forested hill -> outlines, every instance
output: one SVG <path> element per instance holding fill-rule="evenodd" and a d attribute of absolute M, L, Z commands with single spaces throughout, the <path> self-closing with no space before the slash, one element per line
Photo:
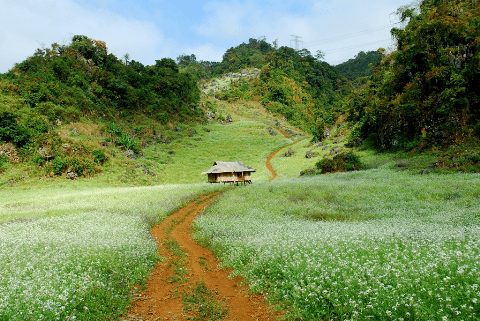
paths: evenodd
<path fill-rule="evenodd" d="M 26 107 L 39 111 L 50 119 L 70 120 L 80 115 L 114 114 L 120 112 L 145 113 L 154 117 L 172 117 L 176 115 L 190 115 L 198 101 L 199 93 L 195 81 L 187 74 L 180 74 L 175 62 L 170 59 L 157 60 L 154 66 L 145 66 L 138 62 L 125 59 L 121 60 L 108 52 L 105 42 L 90 39 L 85 36 L 74 36 L 70 45 L 64 46 L 53 44 L 50 48 L 37 50 L 33 56 L 18 64 L 8 73 L 2 77 L 4 83 L 11 84 L 2 88 L 3 93 L 19 97 L 24 101 Z"/>
<path fill-rule="evenodd" d="M 373 68 L 377 66 L 380 62 L 382 58 L 382 53 L 379 51 L 369 51 L 367 52 L 361 51 L 353 58 L 343 63 L 336 65 L 335 68 L 341 75 L 353 81 L 355 78 L 368 76 L 372 75 Z"/>
<path fill-rule="evenodd" d="M 259 79 L 238 82 L 229 92 L 225 93 L 227 99 L 258 99 L 265 107 L 273 112 L 282 114 L 293 124 L 313 134 L 316 139 L 321 139 L 326 125 L 333 123 L 342 104 L 342 99 L 350 89 L 349 81 L 332 66 L 325 62 L 321 53 L 313 54 L 305 49 L 298 51 L 286 46 L 278 47 L 275 42 L 271 44 L 261 39 L 249 39 L 249 41 L 227 50 L 221 62 L 216 63 L 197 61 L 194 55 L 185 55 L 178 58 L 179 65 L 182 70 L 195 74 L 198 79 L 211 77 L 246 68 L 257 68 L 261 70 Z"/>
<path fill-rule="evenodd" d="M 403 148 L 412 148 L 416 146 L 435 146 L 439 147 L 462 143 L 480 138 L 480 2 L 468 0 L 439 1 L 435 0 L 423 0 L 418 7 L 404 7 L 399 10 L 400 18 L 406 27 L 393 29 L 392 33 L 397 43 L 397 50 L 383 58 L 381 65 L 377 68 L 367 87 L 357 91 L 350 97 L 351 118 L 356 122 L 353 138 L 371 139 L 377 147 L 384 149 Z"/>
<path fill-rule="evenodd" d="M 52 159 L 58 160 L 58 164 L 53 164 L 55 174 L 60 174 L 69 168 L 78 168 L 75 172 L 81 175 L 95 172 L 95 168 L 106 160 L 103 150 L 90 146 L 88 141 L 74 141 L 61 137 L 61 132 L 66 124 L 78 122 L 91 123 L 92 130 L 99 128 L 115 144 L 136 153 L 140 151 L 140 141 L 135 138 L 134 129 L 140 136 L 142 131 L 148 130 L 151 136 L 155 134 L 155 124 L 183 122 L 197 119 L 201 113 L 197 107 L 200 97 L 197 81 L 188 73 L 180 73 L 176 62 L 171 59 L 157 60 L 155 65 L 145 66 L 138 62 L 126 58 L 122 60 L 109 53 L 104 42 L 91 39 L 85 36 L 74 36 L 70 44 L 63 46 L 54 43 L 50 48 L 36 50 L 34 55 L 17 64 L 7 73 L 0 76 L 0 174 L 6 161 L 32 161 L 40 165 Z"/>

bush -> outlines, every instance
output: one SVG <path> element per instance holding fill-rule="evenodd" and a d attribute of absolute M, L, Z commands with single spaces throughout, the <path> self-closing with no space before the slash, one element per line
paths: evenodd
<path fill-rule="evenodd" d="M 93 161 L 89 159 L 79 158 L 73 158 L 68 161 L 69 169 L 74 172 L 78 174 L 80 176 L 87 176 L 91 175 L 95 173 L 95 165 Z"/>
<path fill-rule="evenodd" d="M 313 134 L 312 141 L 314 142 L 318 142 L 323 140 L 324 139 L 325 131 L 325 122 L 323 119 L 319 118 L 316 122 L 315 125 L 312 129 L 312 136 Z"/>
<path fill-rule="evenodd" d="M 0 173 L 4 172 L 6 168 L 6 166 L 9 162 L 9 160 L 7 156 L 5 155 L 0 155 Z"/>
<path fill-rule="evenodd" d="M 321 173 L 340 172 L 353 171 L 362 169 L 363 165 L 360 161 L 358 156 L 352 152 L 345 152 L 334 156 L 332 159 L 329 158 L 325 158 L 316 163 L 316 167 Z"/>
<path fill-rule="evenodd" d="M 107 161 L 107 157 L 103 150 L 95 150 L 92 152 L 93 158 L 94 156 L 94 161 L 99 164 L 103 164 Z"/>
<path fill-rule="evenodd" d="M 52 163 L 54 175 L 61 175 L 63 171 L 67 164 L 66 165 L 66 161 L 59 156 L 55 157 Z"/>
<path fill-rule="evenodd" d="M 140 150 L 140 145 L 138 141 L 137 140 L 126 133 L 123 133 L 117 140 L 116 144 L 123 146 L 128 150 L 128 149 L 132 150 L 136 153 L 138 153 Z"/>

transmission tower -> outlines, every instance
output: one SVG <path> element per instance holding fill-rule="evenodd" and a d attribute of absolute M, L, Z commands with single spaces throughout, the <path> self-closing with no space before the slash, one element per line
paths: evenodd
<path fill-rule="evenodd" d="M 298 51 L 303 42 L 301 39 L 303 37 L 296 35 L 290 35 L 292 38 L 290 42 L 290 44 L 294 43 L 295 50 L 297 50 Z"/>

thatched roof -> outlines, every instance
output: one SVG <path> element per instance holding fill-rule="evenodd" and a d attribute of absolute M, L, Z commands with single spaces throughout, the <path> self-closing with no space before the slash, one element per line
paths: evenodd
<path fill-rule="evenodd" d="M 216 161 L 210 169 L 203 173 L 204 174 L 216 174 L 223 173 L 244 172 L 256 172 L 256 170 L 238 161 L 236 162 L 232 162 Z"/>

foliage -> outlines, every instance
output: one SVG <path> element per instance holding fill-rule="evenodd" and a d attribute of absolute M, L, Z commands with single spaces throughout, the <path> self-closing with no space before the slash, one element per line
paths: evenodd
<path fill-rule="evenodd" d="M 425 0 L 420 2 L 419 8 L 403 7 L 398 12 L 406 27 L 392 29 L 392 35 L 397 39 L 397 50 L 384 58 L 381 64 L 374 73 L 371 81 L 362 92 L 353 94 L 360 100 L 351 105 L 351 119 L 361 122 L 362 138 L 373 137 L 377 146 L 383 149 L 400 148 L 410 148 L 417 145 L 448 145 L 465 141 L 477 134 L 474 129 L 480 121 L 480 98 L 478 85 L 480 81 L 480 43 L 479 38 L 480 14 L 480 5 L 478 1 L 463 0 L 447 1 Z"/>
<path fill-rule="evenodd" d="M 177 57 L 177 61 L 179 68 L 182 73 L 186 73 L 190 74 L 197 80 L 204 79 L 208 79 L 221 74 L 220 63 L 216 62 L 206 61 L 198 61 L 194 54 L 188 55 L 184 54 Z"/>
<path fill-rule="evenodd" d="M 376 67 L 380 62 L 383 54 L 379 51 L 367 51 L 369 52 L 360 51 L 354 58 L 349 60 L 334 67 L 340 74 L 347 78 L 351 80 L 358 78 L 372 75 L 372 69 Z"/>
<path fill-rule="evenodd" d="M 277 47 L 275 44 L 271 45 L 263 40 L 259 41 L 250 39 L 249 43 L 244 43 L 227 51 L 220 65 L 222 70 L 229 71 L 235 71 L 241 68 L 253 67 L 261 69 L 260 81 L 256 79 L 239 82 L 233 85 L 224 93 L 218 97 L 229 100 L 258 98 L 267 109 L 284 116 L 293 124 L 309 132 L 318 134 L 318 125 L 323 122 L 332 123 L 341 107 L 341 98 L 347 86 L 346 80 L 340 76 L 332 66 L 321 60 L 321 56 L 314 57 L 307 49 L 297 51 L 288 47 Z"/>
<path fill-rule="evenodd" d="M 267 62 L 267 55 L 272 52 L 274 52 L 276 48 L 263 39 L 258 40 L 256 39 L 250 38 L 248 43 L 243 43 L 235 47 L 228 49 L 223 56 L 223 58 L 220 67 L 221 72 L 232 72 L 247 68 L 262 68 Z"/>
<path fill-rule="evenodd" d="M 94 161 L 98 164 L 104 164 L 108 159 L 108 158 L 104 151 L 100 149 L 99 149 L 92 151 L 93 158 L 94 156 Z"/>
<path fill-rule="evenodd" d="M 231 267 L 248 281 L 253 290 L 263 293 L 272 301 L 287 309 L 286 320 L 476 320 L 480 317 L 478 284 L 479 254 L 479 191 L 480 181 L 478 175 L 467 174 L 441 175 L 419 175 L 382 168 L 373 170 L 299 179 L 282 180 L 229 191 L 197 220 L 199 239 L 208 243 L 225 265 Z M 238 204 L 249 204 L 239 209 Z"/>
<path fill-rule="evenodd" d="M 359 170 L 363 168 L 363 166 L 358 156 L 349 150 L 348 152 L 343 152 L 336 155 L 332 158 L 324 158 L 320 160 L 320 161 L 316 163 L 316 167 L 322 174 L 327 173 L 342 172 Z"/>
<path fill-rule="evenodd" d="M 199 117 L 200 111 L 196 108 L 200 94 L 195 80 L 189 73 L 180 73 L 177 65 L 172 59 L 161 59 L 151 66 L 145 66 L 133 60 L 129 62 L 128 57 L 123 61 L 108 52 L 105 42 L 91 39 L 85 36 L 75 35 L 70 44 L 62 46 L 54 43 L 50 48 L 38 49 L 34 55 L 19 63 L 7 73 L 0 76 L 0 142 L 10 142 L 23 149 L 27 159 L 37 157 L 33 154 L 45 141 L 44 137 L 56 136 L 58 127 L 64 123 L 77 122 L 80 118 L 93 120 L 95 122 L 118 120 L 124 122 L 127 118 L 144 117 L 161 120 L 182 121 Z M 52 165 L 54 173 L 59 174 L 68 167 L 77 168 L 81 172 L 93 173 L 95 167 L 89 152 L 85 159 L 79 153 L 74 157 L 58 157 Z M 118 126 L 114 131 L 115 143 L 138 153 L 141 148 L 137 139 Z M 104 163 L 104 157 L 97 153 L 94 161 L 100 165 Z"/>
<path fill-rule="evenodd" d="M 9 160 L 7 156 L 2 154 L 0 154 L 0 173 L 2 173 L 5 169 L 6 166 L 9 162 Z"/>
<path fill-rule="evenodd" d="M 5 105 L 0 105 L 0 141 L 9 142 L 14 143 L 17 147 L 22 147 L 31 142 L 36 137 L 40 136 L 48 131 L 51 127 L 46 117 L 39 114 L 27 107 L 22 107 L 18 109 Z"/>
<path fill-rule="evenodd" d="M 433 165 L 433 169 L 452 171 L 458 171 L 467 173 L 472 172 L 472 173 L 477 172 L 476 173 L 480 172 L 480 151 L 478 142 L 475 142 L 473 146 L 464 145 L 462 146 L 452 146 L 447 150 L 441 153 Z"/>

